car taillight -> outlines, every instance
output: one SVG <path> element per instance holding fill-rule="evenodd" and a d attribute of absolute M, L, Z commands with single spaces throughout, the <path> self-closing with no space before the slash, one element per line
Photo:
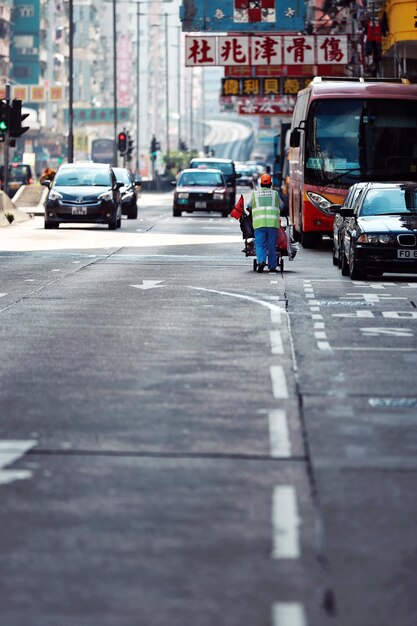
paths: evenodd
<path fill-rule="evenodd" d="M 29 178 L 28 184 L 32 184 L 33 183 L 33 179 L 31 178 Z"/>

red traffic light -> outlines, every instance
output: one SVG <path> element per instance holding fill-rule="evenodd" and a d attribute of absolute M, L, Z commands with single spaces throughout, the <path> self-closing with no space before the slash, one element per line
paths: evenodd
<path fill-rule="evenodd" d="M 127 147 L 127 136 L 126 132 L 120 132 L 118 136 L 118 149 L 120 154 L 122 155 L 126 153 Z"/>

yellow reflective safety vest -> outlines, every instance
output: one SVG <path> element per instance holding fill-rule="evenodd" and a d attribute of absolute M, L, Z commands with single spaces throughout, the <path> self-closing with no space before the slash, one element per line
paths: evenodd
<path fill-rule="evenodd" d="M 282 202 L 277 191 L 270 188 L 261 188 L 253 192 L 251 201 L 253 228 L 256 229 L 264 227 L 275 228 L 279 229 L 280 223 L 280 209 L 282 206 Z"/>

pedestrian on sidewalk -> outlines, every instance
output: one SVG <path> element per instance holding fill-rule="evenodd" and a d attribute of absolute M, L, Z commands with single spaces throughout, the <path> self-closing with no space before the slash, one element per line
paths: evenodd
<path fill-rule="evenodd" d="M 255 236 L 255 242 L 258 267 L 257 271 L 262 273 L 268 262 L 268 270 L 271 272 L 277 272 L 277 249 L 276 251 L 278 231 L 280 224 L 280 210 L 283 204 L 277 191 L 272 188 L 272 179 L 270 174 L 265 173 L 260 176 L 260 187 L 254 191 L 251 198 L 250 209 L 252 213 L 252 219 Z"/>

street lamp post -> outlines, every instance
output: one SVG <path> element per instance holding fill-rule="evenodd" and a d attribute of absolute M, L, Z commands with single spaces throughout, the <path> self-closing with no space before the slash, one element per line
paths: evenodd
<path fill-rule="evenodd" d="M 166 147 L 167 159 L 169 159 L 170 155 L 169 127 L 169 88 L 168 55 L 168 13 L 165 13 L 165 88 L 166 110 Z"/>
<path fill-rule="evenodd" d="M 139 175 L 140 171 L 140 132 L 139 128 L 140 124 L 140 60 L 140 3 L 139 1 L 137 4 L 137 65 L 136 88 L 136 171 Z"/>
<path fill-rule="evenodd" d="M 69 107 L 68 111 L 69 117 L 68 140 L 67 149 L 67 159 L 69 163 L 73 163 L 74 151 L 73 120 L 74 119 L 73 110 L 73 54 L 74 34 L 73 11 L 73 0 L 69 0 L 69 82 L 68 80 L 69 88 Z"/>
<path fill-rule="evenodd" d="M 181 151 L 181 89 L 181 30 L 181 26 L 177 27 L 178 31 L 177 50 L 178 55 L 177 58 L 177 90 L 178 88 L 177 97 L 178 119 L 178 151 Z"/>

